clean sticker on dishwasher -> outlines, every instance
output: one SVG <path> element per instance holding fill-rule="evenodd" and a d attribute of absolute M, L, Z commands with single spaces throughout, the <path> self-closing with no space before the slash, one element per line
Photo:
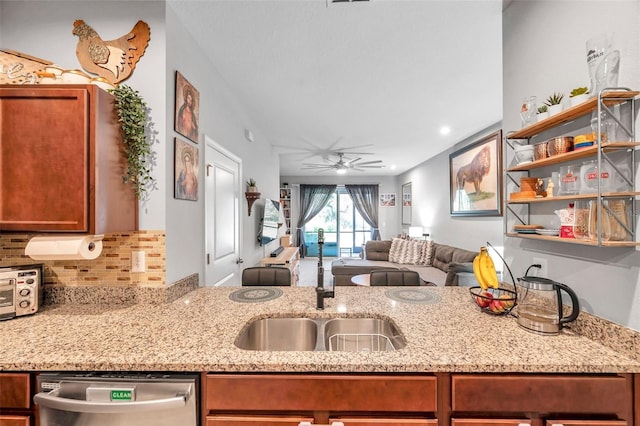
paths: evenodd
<path fill-rule="evenodd" d="M 121 389 L 119 390 L 111 390 L 111 398 L 109 398 L 113 401 L 132 401 L 133 399 L 133 391 L 130 389 Z"/>
<path fill-rule="evenodd" d="M 86 401 L 103 402 L 114 402 L 135 401 L 135 387 L 125 388 L 117 388 L 101 386 L 89 386 L 86 390 Z"/>

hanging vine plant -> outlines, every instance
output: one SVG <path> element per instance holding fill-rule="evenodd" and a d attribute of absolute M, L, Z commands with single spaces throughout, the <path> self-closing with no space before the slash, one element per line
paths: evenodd
<path fill-rule="evenodd" d="M 156 181 L 151 174 L 151 170 L 154 156 L 152 149 L 152 142 L 148 136 L 147 131 L 149 124 L 147 116 L 148 108 L 145 102 L 137 91 L 126 85 L 122 84 L 111 90 L 115 97 L 115 108 L 118 116 L 125 153 L 127 160 L 127 166 L 122 180 L 131 185 L 139 199 L 145 199 L 148 191 L 154 187 Z"/>

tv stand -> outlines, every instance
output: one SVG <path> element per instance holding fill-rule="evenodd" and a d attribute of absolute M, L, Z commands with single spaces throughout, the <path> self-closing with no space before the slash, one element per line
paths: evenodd
<path fill-rule="evenodd" d="M 270 257 L 277 257 L 283 250 L 284 252 L 284 247 L 281 246 L 271 252 Z"/>
<path fill-rule="evenodd" d="M 299 251 L 298 247 L 281 247 L 282 251 L 275 257 L 271 257 L 271 256 L 263 258 L 260 262 L 260 266 L 285 267 L 289 269 L 291 273 L 291 285 L 297 285 L 299 277 Z"/>

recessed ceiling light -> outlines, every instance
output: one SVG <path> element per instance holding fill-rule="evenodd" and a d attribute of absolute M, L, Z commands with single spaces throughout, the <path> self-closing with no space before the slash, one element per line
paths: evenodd
<path fill-rule="evenodd" d="M 390 168 L 392 170 L 394 170 L 398 167 L 395 165 L 391 165 Z"/>
<path fill-rule="evenodd" d="M 450 133 L 451 129 L 447 126 L 442 126 L 440 130 L 441 135 L 446 135 Z"/>

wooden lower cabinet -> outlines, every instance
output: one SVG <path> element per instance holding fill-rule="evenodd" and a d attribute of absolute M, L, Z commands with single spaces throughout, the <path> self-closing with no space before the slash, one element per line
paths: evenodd
<path fill-rule="evenodd" d="M 207 374 L 203 391 L 206 426 L 297 425 L 302 421 L 307 421 L 314 425 L 326 425 L 332 422 L 343 422 L 345 426 L 397 426 L 438 425 L 435 415 L 437 408 L 437 384 L 435 375 L 355 375 L 301 374 Z"/>
<path fill-rule="evenodd" d="M 451 419 L 451 426 L 479 426 L 483 425 L 496 426 L 518 426 L 531 425 L 531 421 L 527 419 L 496 419 L 485 418 L 481 419 Z"/>
<path fill-rule="evenodd" d="M 338 417 L 329 419 L 329 425 L 333 422 L 342 422 L 346 426 L 381 426 L 385 425 L 400 426 L 432 425 L 438 425 L 438 421 L 435 419 L 413 419 L 409 418 L 405 419 L 401 418 L 362 418 Z"/>
<path fill-rule="evenodd" d="M 0 426 L 31 426 L 31 420 L 30 416 L 24 416 L 0 415 Z"/>
<path fill-rule="evenodd" d="M 32 379 L 30 373 L 0 373 L 0 426 L 30 426 L 33 414 L 31 399 L 32 395 Z"/>
<path fill-rule="evenodd" d="M 452 425 L 462 426 L 478 424 L 509 425 L 524 423 L 536 426 L 619 425 L 633 424 L 634 408 L 634 374 L 600 374 L 594 375 L 580 374 L 451 374 L 451 411 Z M 524 421 L 512 420 L 520 418 L 529 419 Z"/>
<path fill-rule="evenodd" d="M 567 420 L 559 419 L 557 420 L 548 420 L 545 422 L 545 426 L 622 426 L 631 424 L 625 421 L 607 420 Z"/>
<path fill-rule="evenodd" d="M 447 373 L 402 375 L 384 374 L 247 374 L 210 373 L 204 375 L 203 398 L 202 404 L 205 426 L 251 426 L 255 425 L 276 426 L 296 426 L 301 422 L 309 422 L 313 425 L 329 425 L 333 422 L 341 422 L 346 426 L 404 426 L 427 425 L 477 426 L 481 425 L 500 426 L 605 426 L 640 425 L 638 421 L 638 387 L 640 380 L 634 374 L 467 374 Z"/>
<path fill-rule="evenodd" d="M 206 426 L 257 426 L 261 425 L 266 426 L 298 426 L 300 422 L 312 422 L 314 421 L 313 417 L 287 416 L 263 415 L 247 416 L 249 415 L 209 415 L 206 419 Z"/>

